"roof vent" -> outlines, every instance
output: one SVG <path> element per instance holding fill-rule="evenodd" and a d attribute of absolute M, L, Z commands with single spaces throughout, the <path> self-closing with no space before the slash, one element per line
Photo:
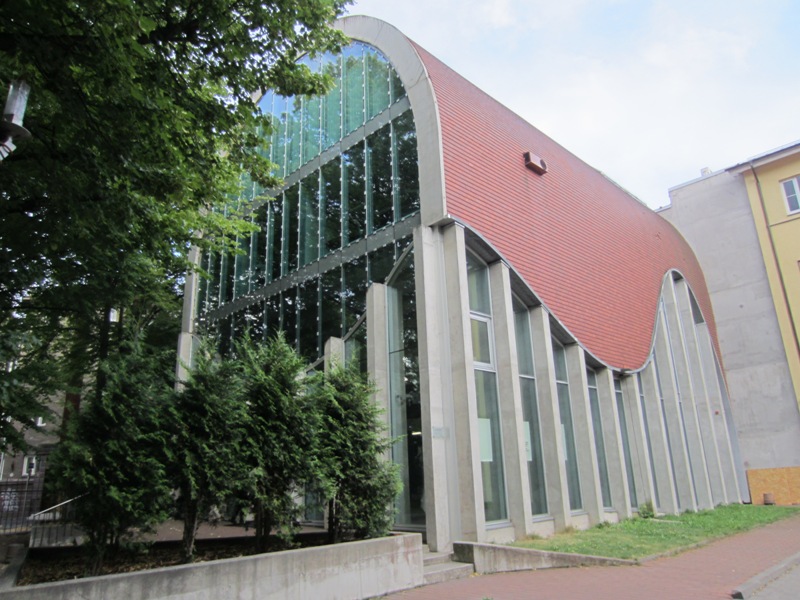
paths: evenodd
<path fill-rule="evenodd" d="M 548 171 L 546 162 L 542 158 L 535 154 L 531 152 L 524 152 L 525 166 L 529 169 L 541 175 Z"/>

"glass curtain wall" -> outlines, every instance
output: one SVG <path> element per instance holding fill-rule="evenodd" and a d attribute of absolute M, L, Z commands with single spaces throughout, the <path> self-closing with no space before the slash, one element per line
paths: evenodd
<path fill-rule="evenodd" d="M 311 70 L 330 74 L 336 85 L 323 96 L 283 97 L 270 91 L 259 100 L 259 108 L 271 118 L 273 128 L 261 152 L 275 164 L 274 173 L 286 181 L 284 188 L 268 191 L 248 180 L 242 182 L 241 195 L 227 211 L 239 210 L 259 227 L 250 237 L 237 240 L 238 253 L 203 257 L 202 266 L 212 279 L 203 284 L 198 307 L 202 321 L 231 321 L 230 332 L 250 326 L 252 319 L 241 319 L 240 310 L 256 313 L 263 336 L 282 329 L 290 342 L 310 363 L 321 355 L 327 337 L 344 337 L 364 312 L 366 289 L 371 281 L 383 282 L 410 241 L 410 227 L 399 233 L 396 226 L 419 212 L 419 189 L 415 124 L 403 86 L 385 57 L 369 45 L 354 41 L 339 55 L 327 54 L 317 59 L 302 59 Z M 235 306 L 246 306 L 232 315 L 226 305 L 236 301 Z M 368 241 L 380 233 L 380 244 Z"/>
<path fill-rule="evenodd" d="M 514 298 L 514 314 L 519 376 L 524 424 L 525 446 L 528 468 L 531 503 L 531 511 L 534 516 L 548 513 L 540 424 L 534 365 L 534 359 L 529 316 L 527 307 Z"/>
<path fill-rule="evenodd" d="M 508 518 L 504 474 L 503 455 L 494 352 L 494 340 L 488 271 L 487 265 L 468 252 L 467 261 L 468 289 L 474 373 L 477 401 L 480 452 L 485 518 L 487 522 L 503 520 Z"/>
<path fill-rule="evenodd" d="M 560 418 L 561 422 L 564 457 L 568 483 L 570 509 L 575 511 L 583 509 L 574 432 L 571 406 L 571 400 L 567 373 L 566 354 L 564 347 L 561 343 L 554 339 L 552 341 L 559 407 Z"/>
<path fill-rule="evenodd" d="M 423 454 L 421 408 L 419 381 L 415 285 L 413 253 L 409 252 L 387 285 L 387 301 L 389 360 L 389 383 L 391 436 L 395 439 L 392 449 L 393 462 L 399 465 L 403 483 L 403 489 L 396 502 L 396 524 L 406 526 L 421 526 L 425 524 Z"/>
<path fill-rule="evenodd" d="M 605 444 L 600 409 L 596 372 L 592 369 L 587 369 L 587 384 L 590 407 L 597 459 L 597 465 L 600 483 L 603 506 L 607 508 L 612 507 L 609 478 L 605 448 Z"/>
<path fill-rule="evenodd" d="M 634 475 L 632 458 L 630 445 L 628 424 L 624 404 L 624 397 L 620 379 L 615 379 L 614 384 L 617 410 L 620 425 L 622 446 L 629 488 L 630 499 L 630 503 L 633 508 L 638 508 L 638 497 Z"/>

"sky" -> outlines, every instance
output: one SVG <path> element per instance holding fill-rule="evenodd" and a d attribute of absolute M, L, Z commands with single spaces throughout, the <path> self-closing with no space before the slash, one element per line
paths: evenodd
<path fill-rule="evenodd" d="M 800 139 L 800 0 L 777 0 L 357 0 L 348 8 L 348 14 L 363 14 L 387 21 L 463 76 L 654 209 L 669 203 L 668 189 L 699 177 L 702 167 L 716 171 Z"/>

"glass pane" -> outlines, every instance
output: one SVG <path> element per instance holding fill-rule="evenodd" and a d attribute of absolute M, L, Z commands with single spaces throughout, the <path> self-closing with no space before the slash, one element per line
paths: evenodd
<path fill-rule="evenodd" d="M 239 252 L 235 255 L 235 278 L 234 297 L 238 298 L 247 294 L 249 290 L 249 267 L 250 259 L 249 255 L 250 245 L 250 237 L 242 237 L 237 240 L 237 244 Z"/>
<path fill-rule="evenodd" d="M 365 237 L 366 227 L 365 169 L 364 143 L 360 142 L 342 154 L 344 168 L 343 179 L 343 244 L 345 245 Z"/>
<path fill-rule="evenodd" d="M 283 273 L 288 274 L 294 271 L 298 268 L 298 249 L 299 237 L 298 233 L 299 211 L 299 185 L 294 185 L 285 191 L 284 196 L 284 209 L 288 212 L 284 215 L 286 230 L 284 233 L 284 247 L 283 262 L 285 266 Z"/>
<path fill-rule="evenodd" d="M 321 301 L 321 341 L 324 349 L 324 344 L 328 338 L 333 337 L 341 338 L 343 334 L 342 329 L 342 281 L 341 268 L 337 267 L 324 273 L 320 279 L 321 291 L 320 295 Z"/>
<path fill-rule="evenodd" d="M 253 222 L 259 229 L 251 235 L 251 265 L 252 273 L 251 290 L 256 290 L 264 286 L 267 282 L 266 275 L 267 253 L 268 217 L 267 211 L 269 204 L 264 202 L 253 214 Z"/>
<path fill-rule="evenodd" d="M 282 244 L 283 200 L 279 197 L 269 201 L 267 206 L 269 220 L 268 243 L 267 257 L 268 261 L 267 270 L 270 282 L 281 278 L 281 256 Z"/>
<path fill-rule="evenodd" d="M 597 458 L 598 468 L 598 472 L 601 488 L 602 501 L 604 507 L 612 507 L 609 479 L 602 424 L 596 380 L 596 373 L 592 370 L 587 370 L 588 391 Z"/>
<path fill-rule="evenodd" d="M 328 54 L 323 55 L 323 63 L 322 72 L 329 74 L 333 79 L 336 85 L 322 98 L 322 149 L 328 148 L 341 139 L 341 110 L 342 106 L 341 95 L 342 91 L 341 78 L 342 74 L 341 61 L 341 56 Z"/>
<path fill-rule="evenodd" d="M 321 233 L 321 257 L 341 248 L 341 159 L 338 157 L 322 166 L 321 174 L 321 201 L 323 205 L 320 227 Z"/>
<path fill-rule="evenodd" d="M 529 318 L 527 310 L 523 305 L 522 310 L 514 313 L 516 341 L 517 354 L 519 374 L 533 377 L 535 374 L 534 369 L 532 343 L 530 331 Z"/>
<path fill-rule="evenodd" d="M 300 266 L 307 265 L 319 258 L 319 177 L 319 171 L 315 171 L 312 175 L 305 178 L 301 183 L 300 232 Z"/>
<path fill-rule="evenodd" d="M 488 276 L 488 269 L 482 262 L 469 253 L 467 253 L 467 263 L 468 289 L 470 310 L 487 315 L 491 315 L 491 307 Z"/>
<path fill-rule="evenodd" d="M 220 287 L 220 303 L 223 304 L 229 302 L 233 299 L 234 281 L 235 271 L 234 267 L 235 263 L 235 257 L 229 253 L 227 253 L 222 256 Z"/>
<path fill-rule="evenodd" d="M 383 283 L 386 279 L 394 266 L 394 244 L 390 243 L 374 251 L 369 254 L 369 281 L 374 282 Z"/>
<path fill-rule="evenodd" d="M 297 349 L 297 317 L 296 302 L 297 288 L 291 288 L 281 294 L 282 306 L 282 329 L 285 334 L 287 343 L 293 348 Z"/>
<path fill-rule="evenodd" d="M 419 210 L 419 180 L 417 150 L 415 127 L 411 110 L 409 110 L 392 122 L 393 129 L 396 165 L 395 178 L 397 189 L 397 201 L 398 205 L 396 209 L 397 220 L 415 213 Z"/>
<path fill-rule="evenodd" d="M 281 309 L 280 294 L 276 294 L 266 299 L 265 304 L 266 333 L 267 337 L 274 336 L 280 329 L 280 315 Z"/>
<path fill-rule="evenodd" d="M 263 302 L 257 302 L 247 307 L 243 314 L 243 321 L 244 329 L 250 332 L 252 339 L 257 340 L 263 340 L 266 334 L 265 323 L 265 306 Z"/>
<path fill-rule="evenodd" d="M 287 166 L 286 173 L 287 175 L 293 172 L 300 166 L 302 146 L 302 102 L 301 98 L 294 98 L 289 103 L 290 110 L 287 114 L 286 152 L 287 154 Z"/>
<path fill-rule="evenodd" d="M 660 508 L 661 504 L 658 483 L 655 475 L 656 471 L 654 461 L 651 437 L 645 403 L 645 398 L 642 380 L 641 373 L 637 373 L 637 380 L 640 393 L 639 394 L 640 410 L 641 410 L 647 447 L 649 462 L 653 479 L 654 490 L 655 496 L 656 508 Z"/>
<path fill-rule="evenodd" d="M 631 506 L 634 508 L 638 507 L 638 499 L 634 476 L 627 421 L 624 404 L 624 399 L 620 381 L 617 379 L 615 382 L 615 394 L 621 433 L 622 443 L 629 489 Z"/>
<path fill-rule="evenodd" d="M 389 106 L 390 100 L 390 85 L 389 66 L 384 57 L 371 48 L 366 48 L 365 53 L 367 96 L 367 120 L 372 118 Z"/>
<path fill-rule="evenodd" d="M 287 113 L 288 101 L 284 96 L 274 95 L 273 117 L 272 121 L 273 129 L 271 145 L 272 161 L 277 167 L 275 174 L 281 178 L 285 175 L 285 168 L 286 134 L 287 122 L 289 118 Z"/>
<path fill-rule="evenodd" d="M 319 154 L 320 150 L 321 137 L 320 128 L 320 118 L 321 100 L 319 96 L 309 96 L 303 98 L 303 105 L 302 158 L 301 163 L 304 164 Z"/>
<path fill-rule="evenodd" d="M 391 79 L 390 84 L 391 102 L 393 103 L 402 98 L 406 96 L 406 92 L 402 83 L 399 77 L 394 69 L 390 69 L 390 77 Z"/>
<path fill-rule="evenodd" d="M 473 361 L 480 363 L 491 364 L 492 360 L 490 348 L 489 331 L 489 322 L 476 319 L 471 319 L 471 333 L 473 353 Z"/>
<path fill-rule="evenodd" d="M 541 433 L 535 379 L 521 376 L 520 381 L 523 415 L 525 427 L 525 444 L 528 466 L 532 515 L 547 514 L 546 484 L 544 474 L 543 454 L 541 444 Z"/>
<path fill-rule="evenodd" d="M 567 372 L 565 350 L 563 346 L 554 340 L 553 345 L 554 361 L 556 380 L 562 382 L 567 382 Z"/>
<path fill-rule="evenodd" d="M 343 103 L 344 125 L 343 136 L 345 136 L 364 124 L 364 75 L 363 46 L 359 44 L 354 44 L 345 48 L 343 52 Z"/>
<path fill-rule="evenodd" d="M 565 463 L 568 481 L 570 509 L 574 511 L 582 509 L 582 503 L 580 481 L 578 470 L 577 457 L 571 409 L 570 394 L 568 385 L 564 383 L 557 383 L 560 416 L 564 441 Z"/>
<path fill-rule="evenodd" d="M 370 207 L 368 216 L 370 220 L 370 233 L 393 223 L 392 171 L 391 132 L 388 124 L 367 138 L 367 153 L 370 185 L 368 189 L 370 202 Z"/>
<path fill-rule="evenodd" d="M 300 354 L 310 363 L 317 359 L 321 354 L 319 345 L 318 286 L 317 278 L 305 281 L 299 288 L 297 309 L 299 330 L 298 334 Z"/>
<path fill-rule="evenodd" d="M 485 517 L 486 521 L 495 521 L 507 518 L 501 435 L 497 397 L 496 377 L 494 373 L 476 370 L 475 378 L 478 408 L 478 422 Z"/>
<path fill-rule="evenodd" d="M 220 256 L 212 252 L 208 252 L 207 266 L 206 269 L 209 275 L 208 288 L 206 306 L 207 310 L 211 311 L 215 309 L 219 306 L 220 282 Z"/>
<path fill-rule="evenodd" d="M 367 256 L 361 256 L 343 265 L 343 283 L 344 315 L 345 333 L 349 330 L 366 310 L 367 264 Z"/>

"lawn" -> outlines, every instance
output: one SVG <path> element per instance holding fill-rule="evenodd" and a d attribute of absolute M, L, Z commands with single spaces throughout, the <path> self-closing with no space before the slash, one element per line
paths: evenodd
<path fill-rule="evenodd" d="M 516 542 L 514 546 L 542 550 L 583 554 L 628 559 L 639 559 L 655 554 L 665 553 L 744 531 L 788 517 L 800 514 L 800 507 L 757 506 L 749 505 L 729 505 L 706 511 L 654 518 L 633 518 L 611 525 L 601 525 L 585 531 L 567 531 L 546 539 L 529 539 Z"/>

